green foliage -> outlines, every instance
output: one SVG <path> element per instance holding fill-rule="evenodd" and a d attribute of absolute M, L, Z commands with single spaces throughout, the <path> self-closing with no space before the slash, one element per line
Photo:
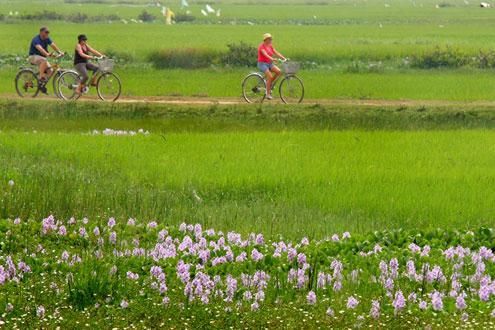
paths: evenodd
<path fill-rule="evenodd" d="M 196 19 L 196 17 L 192 15 L 188 14 L 179 13 L 175 15 L 175 22 L 178 23 L 187 23 L 194 22 Z"/>
<path fill-rule="evenodd" d="M 67 14 L 61 14 L 55 11 L 42 10 L 44 11 L 31 14 L 26 14 L 19 17 L 23 20 L 34 21 L 64 21 L 74 23 L 100 22 L 116 21 L 120 19 L 120 17 L 114 14 L 108 15 L 89 16 L 89 15 L 84 13 L 78 12 Z"/>
<path fill-rule="evenodd" d="M 156 16 L 155 16 L 151 14 L 148 11 L 144 10 L 140 13 L 142 14 L 139 14 L 138 19 L 143 21 L 144 22 L 152 22 L 156 20 Z"/>
<path fill-rule="evenodd" d="M 257 59 L 257 49 L 251 45 L 245 42 L 238 43 L 228 44 L 228 52 L 222 56 L 222 63 L 228 65 L 232 66 L 249 67 L 255 67 Z"/>
<path fill-rule="evenodd" d="M 413 56 L 411 62 L 411 66 L 417 68 L 425 69 L 448 68 L 457 68 L 465 66 L 469 63 L 469 57 L 459 49 L 448 46 L 444 48 L 442 47 L 437 47 L 432 50 L 429 50 L 419 55 Z"/>
<path fill-rule="evenodd" d="M 109 49 L 104 52 L 106 56 L 115 60 L 116 62 L 121 63 L 131 63 L 135 62 L 135 58 L 133 55 L 126 51 L 117 50 L 111 49 Z"/>
<path fill-rule="evenodd" d="M 98 217 L 111 216 L 165 219 L 171 223 L 187 219 L 194 219 L 223 230 L 235 225 L 237 230 L 246 233 L 258 230 L 268 235 L 296 237 L 302 234 L 318 237 L 332 231 L 350 230 L 355 233 L 387 228 L 409 228 L 439 226 L 446 228 L 489 225 L 493 196 L 489 193 L 494 173 L 488 165 L 495 161 L 492 154 L 483 152 L 494 141 L 494 133 L 488 130 L 437 130 L 476 127 L 493 127 L 495 121 L 492 111 L 471 109 L 367 108 L 344 107 L 340 110 L 326 106 L 265 107 L 259 112 L 248 106 L 175 107 L 167 105 L 105 105 L 87 102 L 74 104 L 6 102 L 1 114 L 2 124 L 0 138 L 0 182 L 5 187 L 11 178 L 17 183 L 2 198 L 0 217 L 40 217 L 52 212 L 61 217 L 79 216 Z M 151 136 L 122 137 L 90 136 L 88 132 L 108 127 L 118 129 L 149 129 Z M 193 190 L 204 200 L 201 204 L 194 201 Z M 16 133 L 12 130 L 32 132 L 38 133 Z"/>
<path fill-rule="evenodd" d="M 70 304 L 79 310 L 82 310 L 88 307 L 93 306 L 98 302 L 104 301 L 104 299 L 110 296 L 114 293 L 114 289 L 118 286 L 118 282 L 111 278 L 110 269 L 103 264 L 89 258 L 90 262 L 86 261 L 79 265 L 78 264 L 72 273 L 67 277 L 68 293 L 67 299 Z"/>
<path fill-rule="evenodd" d="M 150 54 L 149 59 L 155 67 L 160 69 L 171 68 L 175 68 L 192 69 L 210 67 L 218 62 L 218 52 L 209 49 L 189 48 L 183 48 L 181 49 L 166 49 L 154 52 Z"/>

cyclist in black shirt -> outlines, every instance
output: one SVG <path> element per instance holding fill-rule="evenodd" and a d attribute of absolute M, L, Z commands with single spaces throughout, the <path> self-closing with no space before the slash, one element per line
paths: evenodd
<path fill-rule="evenodd" d="M 76 71 L 81 75 L 80 83 L 76 90 L 76 93 L 81 94 L 89 78 L 88 74 L 88 70 L 93 72 L 91 84 L 93 87 L 95 84 L 96 73 L 98 70 L 98 66 L 88 61 L 97 57 L 103 57 L 104 55 L 100 52 L 94 49 L 88 45 L 86 35 L 83 34 L 78 36 L 78 44 L 76 45 L 75 52 L 74 63 Z"/>

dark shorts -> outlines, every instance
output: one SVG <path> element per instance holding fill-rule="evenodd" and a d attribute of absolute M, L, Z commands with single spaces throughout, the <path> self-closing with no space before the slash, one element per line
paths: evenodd
<path fill-rule="evenodd" d="M 76 64 L 75 67 L 76 71 L 80 74 L 82 79 L 82 83 L 84 83 L 88 80 L 89 76 L 88 75 L 88 71 L 92 71 L 94 73 L 93 74 L 97 72 L 98 68 L 99 67 L 91 63 L 78 63 L 80 64 Z"/>
<path fill-rule="evenodd" d="M 274 64 L 272 63 L 258 62 L 258 64 L 257 65 L 259 70 L 264 73 L 265 72 L 268 70 L 272 71 L 270 70 L 273 68 Z"/>

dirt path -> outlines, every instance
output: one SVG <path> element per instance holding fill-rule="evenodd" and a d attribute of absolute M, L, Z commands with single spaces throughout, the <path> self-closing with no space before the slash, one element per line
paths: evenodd
<path fill-rule="evenodd" d="M 459 101 L 437 100 L 379 100 L 373 99 L 369 100 L 347 99 L 315 99 L 311 100 L 305 100 L 302 104 L 311 105 L 319 104 L 324 105 L 359 106 L 386 107 L 396 107 L 405 106 L 409 107 L 422 106 L 434 106 L 438 107 L 447 106 L 464 106 L 495 107 L 495 101 L 482 100 L 476 101 Z M 247 103 L 240 98 L 210 98 L 188 97 L 161 97 L 155 96 L 153 97 L 124 97 L 115 102 L 118 104 L 142 104 L 187 105 L 240 105 Z M 34 100 L 56 101 L 63 102 L 51 96 L 40 96 Z M 82 97 L 78 102 L 84 102 L 99 101 L 98 97 Z M 22 99 L 17 96 L 9 94 L 0 97 L 6 99 L 13 101 Z M 264 104 L 283 104 L 278 99 L 271 101 L 265 101 Z"/>

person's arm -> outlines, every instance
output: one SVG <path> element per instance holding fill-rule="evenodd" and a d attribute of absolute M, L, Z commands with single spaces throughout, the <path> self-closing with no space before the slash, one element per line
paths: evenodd
<path fill-rule="evenodd" d="M 76 50 L 80 56 L 84 59 L 91 59 L 94 57 L 89 55 L 88 55 L 84 53 L 80 44 L 77 44 L 76 49 Z"/>
<path fill-rule="evenodd" d="M 41 44 L 36 44 L 35 47 L 40 53 L 41 54 L 45 57 L 49 57 L 50 55 L 42 46 Z"/>
<path fill-rule="evenodd" d="M 89 52 L 90 52 L 95 55 L 99 57 L 103 57 L 105 55 L 100 52 L 96 50 L 90 46 L 86 44 L 86 45 L 88 48 Z"/>
<path fill-rule="evenodd" d="M 56 44 L 52 42 L 50 45 L 50 47 L 56 51 L 57 53 L 62 54 L 61 50 L 59 48 Z"/>
<path fill-rule="evenodd" d="M 269 61 L 274 61 L 275 59 L 273 57 L 269 56 L 267 52 L 263 49 L 262 48 L 261 52 L 263 55 L 264 56 L 268 58 L 269 59 L 271 60 Z"/>
<path fill-rule="evenodd" d="M 276 56 L 285 61 L 286 60 L 287 60 L 281 53 L 274 49 L 274 52 Z"/>

